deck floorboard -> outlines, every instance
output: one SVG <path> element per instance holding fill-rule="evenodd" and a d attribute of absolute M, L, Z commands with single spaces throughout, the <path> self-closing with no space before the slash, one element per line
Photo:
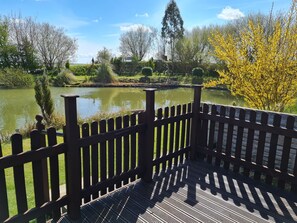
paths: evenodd
<path fill-rule="evenodd" d="M 154 177 L 152 183 L 146 183 L 141 181 L 137 181 L 105 195 L 98 199 L 82 206 L 81 211 L 81 222 L 241 222 L 297 222 L 297 196 L 292 194 L 281 191 L 233 172 L 198 161 L 193 162 L 187 161 L 186 163 L 166 172 L 162 172 Z M 66 214 L 58 221 L 62 223 L 71 222 Z"/>

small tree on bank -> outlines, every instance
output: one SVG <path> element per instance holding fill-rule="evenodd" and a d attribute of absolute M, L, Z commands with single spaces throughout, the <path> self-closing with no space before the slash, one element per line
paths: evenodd
<path fill-rule="evenodd" d="M 49 87 L 48 79 L 46 75 L 43 75 L 43 76 L 37 79 L 36 80 L 34 89 L 35 91 L 35 97 L 36 101 L 40 108 L 43 116 L 47 124 L 50 124 L 54 110 L 53 99 L 52 101 L 51 93 Z"/>
<path fill-rule="evenodd" d="M 292 104 L 295 100 L 297 93 L 297 21 L 297 11 L 296 2 L 293 1 L 290 12 L 285 16 L 283 21 L 277 21 L 269 25 L 271 28 L 270 32 L 266 32 L 265 27 L 262 23 L 250 20 L 247 27 L 243 27 L 238 34 L 215 32 L 210 40 L 215 52 L 215 56 L 221 60 L 226 64 L 227 69 L 219 71 L 220 80 L 209 85 L 218 84 L 226 84 L 233 95 L 239 95 L 243 97 L 248 106 L 260 109 L 279 111 L 284 111 L 285 106 Z"/>

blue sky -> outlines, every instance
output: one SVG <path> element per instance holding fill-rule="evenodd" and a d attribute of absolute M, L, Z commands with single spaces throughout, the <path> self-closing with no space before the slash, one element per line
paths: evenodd
<path fill-rule="evenodd" d="M 79 46 L 76 57 L 76 62 L 81 63 L 90 63 L 92 57 L 95 57 L 98 51 L 104 47 L 110 49 L 114 55 L 119 55 L 119 38 L 122 33 L 139 25 L 152 26 L 160 29 L 162 19 L 167 4 L 169 0 L 79 0 L 0 0 L 0 15 L 8 15 L 12 13 L 21 13 L 23 17 L 31 16 L 40 22 L 48 22 L 53 25 L 64 28 L 67 35 L 76 38 Z M 184 27 L 189 30 L 198 26 L 202 27 L 211 24 L 225 24 L 228 20 L 244 16 L 253 12 L 269 13 L 269 12 L 274 1 L 274 11 L 288 11 L 292 0 L 176 0 L 178 6 L 184 21 Z"/>

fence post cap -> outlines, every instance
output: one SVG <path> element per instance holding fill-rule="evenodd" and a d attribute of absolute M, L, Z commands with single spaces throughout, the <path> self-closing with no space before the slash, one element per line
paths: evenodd
<path fill-rule="evenodd" d="M 145 88 L 144 91 L 148 92 L 152 91 L 156 91 L 158 89 L 154 88 Z"/>
<path fill-rule="evenodd" d="M 40 123 L 43 119 L 43 116 L 41 114 L 37 114 L 35 117 L 36 121 Z"/>
<path fill-rule="evenodd" d="M 199 84 L 195 85 L 192 85 L 194 89 L 195 88 L 201 88 L 205 86 L 201 84 L 197 85 Z"/>
<path fill-rule="evenodd" d="M 61 97 L 66 98 L 78 98 L 79 96 L 80 95 L 68 94 L 64 94 L 66 95 L 61 95 Z"/>

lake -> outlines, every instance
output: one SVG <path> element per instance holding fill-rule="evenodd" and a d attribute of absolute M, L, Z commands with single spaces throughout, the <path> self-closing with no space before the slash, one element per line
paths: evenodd
<path fill-rule="evenodd" d="M 59 95 L 66 94 L 73 94 L 81 96 L 77 99 L 78 115 L 82 118 L 86 118 L 98 112 L 111 113 L 129 110 L 144 109 L 145 105 L 145 93 L 142 88 L 78 88 L 70 87 L 72 88 L 51 88 L 52 96 L 54 100 L 55 111 L 60 114 L 64 114 L 64 105 L 63 98 Z M 13 132 L 17 129 L 22 128 L 24 124 L 34 122 L 35 115 L 41 113 L 39 108 L 35 101 L 34 93 L 34 89 L 0 89 L 0 132 L 4 133 Z M 156 93 L 156 108 L 169 106 L 191 102 L 193 99 L 193 88 L 176 88 L 178 89 L 158 90 Z M 235 101 L 237 104 L 242 105 L 241 101 L 230 95 L 230 93 L 226 91 L 214 90 L 202 90 L 202 101 L 223 104 L 230 104 Z"/>

